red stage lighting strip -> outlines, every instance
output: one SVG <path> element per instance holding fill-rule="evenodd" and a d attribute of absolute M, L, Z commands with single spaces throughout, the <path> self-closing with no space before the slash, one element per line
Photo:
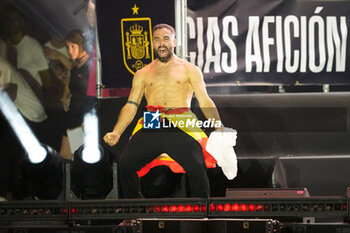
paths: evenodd
<path fill-rule="evenodd" d="M 322 197 L 312 198 L 309 197 L 305 198 L 265 198 L 261 199 L 255 198 L 250 198 L 246 199 L 240 198 L 231 199 L 227 198 L 213 198 L 209 199 L 209 217 L 238 217 L 249 216 L 253 217 L 266 216 L 296 216 L 300 217 L 304 216 L 329 216 L 329 215 L 342 217 L 348 215 L 348 201 L 346 198 L 332 197 Z"/>

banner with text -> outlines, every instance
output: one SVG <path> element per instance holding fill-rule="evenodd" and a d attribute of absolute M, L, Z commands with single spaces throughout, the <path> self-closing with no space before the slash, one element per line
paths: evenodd
<path fill-rule="evenodd" d="M 345 84 L 350 83 L 348 34 L 350 9 L 349 1 L 337 0 L 332 1 L 304 0 L 286 0 L 282 1 L 270 0 L 221 0 L 217 1 L 207 0 L 203 1 L 195 0 L 189 0 L 187 24 L 188 28 L 189 60 L 203 71 L 205 82 L 210 86 L 233 85 L 241 84 L 245 85 L 290 84 L 306 83 L 311 84 Z"/>

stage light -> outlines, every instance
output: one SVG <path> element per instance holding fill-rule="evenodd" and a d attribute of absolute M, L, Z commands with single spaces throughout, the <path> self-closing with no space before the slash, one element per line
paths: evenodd
<path fill-rule="evenodd" d="M 348 209 L 348 204 L 344 203 L 342 205 L 342 210 L 343 210 L 347 211 Z"/>
<path fill-rule="evenodd" d="M 199 205 L 194 205 L 193 209 L 195 213 L 196 212 L 201 212 L 201 206 Z"/>
<path fill-rule="evenodd" d="M 154 213 L 160 213 L 161 211 L 161 207 L 159 206 L 154 206 L 154 210 L 153 208 Z"/>
<path fill-rule="evenodd" d="M 185 211 L 188 212 L 192 212 L 193 210 L 193 209 L 192 205 L 188 204 L 187 206 L 186 204 L 186 207 Z"/>
<path fill-rule="evenodd" d="M 261 204 L 257 204 L 256 209 L 258 211 L 263 211 L 263 205 Z"/>
<path fill-rule="evenodd" d="M 248 208 L 246 204 L 241 204 L 241 208 L 240 206 L 241 210 L 241 211 L 245 212 L 249 209 Z"/>
<path fill-rule="evenodd" d="M 248 207 L 249 211 L 255 211 L 256 207 L 254 204 L 249 204 Z"/>
<path fill-rule="evenodd" d="M 178 208 L 178 212 L 183 213 L 181 212 L 185 212 L 185 206 L 183 205 L 179 205 Z"/>
<path fill-rule="evenodd" d="M 217 211 L 221 211 L 220 212 L 224 210 L 224 205 L 222 204 L 218 204 L 217 207 Z"/>
<path fill-rule="evenodd" d="M 224 210 L 225 212 L 229 212 L 233 209 L 232 208 L 231 204 L 228 203 L 224 205 Z"/>
<path fill-rule="evenodd" d="M 0 87 L 0 108 L 19 140 L 26 152 L 31 163 L 40 163 L 45 160 L 47 155 L 47 151 L 42 147 L 37 139 L 29 127 L 26 123 L 21 115 L 5 91 Z"/>
<path fill-rule="evenodd" d="M 97 118 L 95 109 L 92 109 L 91 111 L 84 116 L 84 148 L 81 155 L 84 162 L 92 164 L 98 162 L 101 158 L 101 150 L 99 149 L 98 128 L 98 118 Z"/>
<path fill-rule="evenodd" d="M 76 208 L 71 208 L 70 211 L 71 214 L 76 214 L 77 212 Z"/>
<path fill-rule="evenodd" d="M 75 151 L 73 161 L 71 165 L 71 178 L 72 190 L 76 197 L 80 199 L 105 199 L 112 190 L 113 186 L 113 165 L 113 159 L 111 153 L 110 153 L 100 146 L 98 148 L 100 155 L 100 159 L 94 163 L 90 163 L 86 162 L 83 158 L 83 153 L 85 148 L 84 144 Z"/>
<path fill-rule="evenodd" d="M 232 205 L 232 210 L 236 212 L 240 211 L 240 205 L 236 203 Z"/>
<path fill-rule="evenodd" d="M 170 212 L 173 213 L 177 212 L 178 210 L 177 211 L 177 206 L 175 205 L 171 205 L 170 208 Z"/>
<path fill-rule="evenodd" d="M 167 205 L 163 205 L 162 208 L 162 212 L 164 213 L 168 213 L 169 211 L 169 206 Z"/>
<path fill-rule="evenodd" d="M 27 158 L 20 164 L 21 176 L 21 180 L 20 184 L 25 192 L 27 196 L 31 196 L 35 198 L 46 200 L 51 200 L 58 199 L 63 189 L 63 183 L 64 177 L 63 173 L 65 160 L 53 149 L 46 145 L 42 145 L 46 153 L 46 157 L 42 162 L 38 163 L 33 163 L 27 152 L 25 156 Z"/>
<path fill-rule="evenodd" d="M 211 203 L 209 207 L 210 211 L 212 212 L 216 211 L 216 205 Z"/>

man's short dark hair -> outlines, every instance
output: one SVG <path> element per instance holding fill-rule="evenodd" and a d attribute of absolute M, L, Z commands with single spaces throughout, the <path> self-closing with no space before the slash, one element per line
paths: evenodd
<path fill-rule="evenodd" d="M 173 35 L 174 33 L 174 37 L 176 35 L 175 30 L 173 27 L 167 24 L 158 24 L 154 26 L 152 32 L 154 33 L 156 30 L 166 28 L 164 29 L 168 29 Z"/>

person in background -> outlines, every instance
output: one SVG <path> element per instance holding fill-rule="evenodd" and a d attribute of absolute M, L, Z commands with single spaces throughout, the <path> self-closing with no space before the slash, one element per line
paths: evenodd
<path fill-rule="evenodd" d="M 65 128 L 64 124 L 65 118 L 65 113 L 62 102 L 69 103 L 69 93 L 64 97 L 64 91 L 66 86 L 68 86 L 70 77 L 70 71 L 72 67 L 73 63 L 69 56 L 65 41 L 65 40 L 53 33 L 49 33 L 51 34 L 51 38 L 48 42 L 43 45 L 44 53 L 48 61 L 50 74 L 51 83 L 50 87 L 43 88 L 43 103 L 46 111 L 48 115 L 48 127 L 47 134 L 50 135 L 48 143 L 50 146 L 58 151 L 61 145 L 61 137 L 64 132 Z"/>
<path fill-rule="evenodd" d="M 66 86 L 65 93 L 70 92 L 71 97 L 69 105 L 64 107 L 69 111 L 67 112 L 66 129 L 72 129 L 82 126 L 84 115 L 95 107 L 96 97 L 87 95 L 89 83 L 92 59 L 91 54 L 92 49 L 90 48 L 88 38 L 79 30 L 73 30 L 66 35 L 66 43 L 68 48 L 68 52 L 73 62 L 73 66 L 71 71 L 69 85 Z M 65 133 L 62 138 L 60 153 L 65 159 L 72 159 L 74 151 L 70 151 L 69 139 Z"/>
<path fill-rule="evenodd" d="M 51 35 L 51 39 L 47 42 L 44 44 L 43 49 L 44 53 L 48 60 L 49 66 L 49 67 L 54 73 L 57 79 L 58 79 L 64 84 L 68 82 L 69 80 L 70 71 L 72 67 L 73 63 L 68 53 L 68 49 L 67 49 L 65 40 L 54 33 L 51 32 L 50 35 Z"/>
<path fill-rule="evenodd" d="M 39 42 L 30 36 L 25 34 L 24 30 L 25 22 L 23 17 L 15 8 L 9 7 L 6 12 L 4 24 L 5 26 L 5 30 L 8 42 L 16 48 L 17 52 L 17 68 L 26 70 L 41 86 L 46 87 L 51 85 L 49 72 L 48 68 L 48 64 L 43 51 L 42 47 Z"/>
<path fill-rule="evenodd" d="M 48 64 L 43 52 L 41 44 L 33 38 L 25 34 L 24 29 L 25 21 L 23 17 L 16 9 L 9 5 L 7 6 L 3 19 L 3 31 L 0 36 L 6 43 L 6 60 L 12 64 L 13 68 L 17 68 L 16 71 L 20 72 L 22 77 L 29 85 L 25 86 L 32 90 L 36 96 L 41 106 L 43 105 L 43 82 L 46 86 L 50 86 Z M 45 132 L 46 130 L 46 122 L 47 116 L 45 110 L 45 120 L 34 123 L 30 124 L 32 130 L 40 142 L 45 143 L 48 137 Z"/>
<path fill-rule="evenodd" d="M 36 129 L 44 127 L 45 121 L 47 118 L 44 108 L 41 103 L 20 72 L 7 61 L 4 58 L 0 57 L 0 86 L 9 96 L 26 122 L 35 133 Z M 13 193 L 16 182 L 16 171 L 17 165 L 24 155 L 24 152 L 12 130 L 7 123 L 1 132 L 0 139 L 0 151 L 6 153 L 0 153 L 0 196 L 8 196 L 9 193 Z M 5 119 L 1 119 L 3 123 Z"/>

